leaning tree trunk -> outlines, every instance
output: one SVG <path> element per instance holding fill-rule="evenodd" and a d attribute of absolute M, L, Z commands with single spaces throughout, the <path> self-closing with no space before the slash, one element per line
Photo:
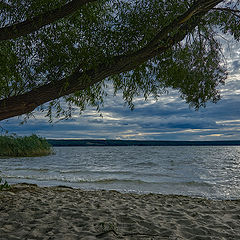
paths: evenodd
<path fill-rule="evenodd" d="M 206 14 L 210 10 L 222 1 L 220 0 L 201 0 L 195 2 L 191 8 L 183 14 L 174 20 L 165 27 L 144 47 L 138 51 L 132 54 L 114 57 L 111 63 L 101 63 L 93 69 L 83 72 L 77 70 L 68 77 L 61 80 L 38 87 L 21 95 L 14 96 L 0 100 L 0 121 L 9 118 L 32 112 L 37 107 L 47 102 L 78 91 L 86 89 L 95 84 L 112 75 L 132 70 L 144 62 L 167 50 L 177 43 L 183 40 L 188 32 L 194 29 L 198 25 L 200 18 Z M 176 32 L 174 36 L 169 35 L 174 31 Z M 87 1 L 82 0 L 81 2 L 91 2 L 86 0 Z"/>

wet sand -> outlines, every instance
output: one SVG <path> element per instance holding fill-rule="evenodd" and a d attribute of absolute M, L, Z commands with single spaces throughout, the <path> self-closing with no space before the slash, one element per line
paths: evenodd
<path fill-rule="evenodd" d="M 149 194 L 145 195 L 132 194 L 132 193 L 125 194 L 114 191 L 86 191 L 64 187 L 39 187 L 35 185 L 23 184 L 12 185 L 12 191 L 0 191 L 0 240 L 16 239 L 27 240 L 48 240 L 52 239 L 61 240 L 84 239 L 82 240 L 99 239 L 142 239 L 146 240 L 155 239 L 169 239 L 173 240 L 184 239 L 205 239 L 220 240 L 225 239 L 230 240 L 235 239 L 240 240 L 240 200 L 236 200 L 232 201 L 228 200 L 208 200 L 204 199 L 170 195 Z"/>

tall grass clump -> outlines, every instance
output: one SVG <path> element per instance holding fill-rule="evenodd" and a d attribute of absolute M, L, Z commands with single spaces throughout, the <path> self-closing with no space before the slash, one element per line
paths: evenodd
<path fill-rule="evenodd" d="M 46 139 L 39 137 L 36 135 L 32 135 L 30 136 L 21 137 L 11 136 L 0 136 L 0 157 L 26 157 L 41 156 L 48 155 L 52 153 L 52 148 L 50 144 L 46 141 Z"/>
<path fill-rule="evenodd" d="M 1 177 L 0 178 L 0 191 L 7 190 L 11 189 L 11 187 L 7 182 L 5 179 L 4 183 Z"/>

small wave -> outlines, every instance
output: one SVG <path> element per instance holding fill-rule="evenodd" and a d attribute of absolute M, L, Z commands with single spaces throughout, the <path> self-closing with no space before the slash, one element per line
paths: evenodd
<path fill-rule="evenodd" d="M 120 179 L 116 179 L 112 178 L 114 179 L 102 179 L 90 181 L 92 183 L 121 183 L 119 182 L 125 183 L 129 183 L 142 184 L 149 183 L 141 180 L 136 180 Z"/>
<path fill-rule="evenodd" d="M 3 175 L 4 178 L 26 179 L 30 179 L 40 181 L 56 181 L 63 182 L 76 183 L 80 183 L 85 184 L 83 183 L 100 184 L 112 184 L 116 183 L 131 184 L 141 185 L 142 184 L 153 185 L 157 185 L 182 186 L 186 186 L 201 187 L 205 186 L 209 187 L 213 185 L 213 184 L 206 182 L 189 181 L 183 182 L 170 182 L 166 181 L 162 182 L 156 182 L 146 181 L 138 179 L 128 179 L 108 178 L 93 179 L 81 178 L 77 177 L 69 178 L 61 176 L 32 176 L 34 175 L 26 176 L 21 175 L 15 176 L 7 175 Z"/>
<path fill-rule="evenodd" d="M 138 163 L 130 164 L 130 166 L 137 166 L 135 167 L 142 166 L 151 167 L 158 166 L 158 164 L 153 162 L 142 162 Z"/>
<path fill-rule="evenodd" d="M 138 171 L 140 172 L 130 172 L 131 174 L 137 177 L 142 177 L 140 178 L 145 177 L 161 177 L 168 178 L 172 178 L 172 176 L 166 173 L 154 173 L 150 172 L 146 173 L 147 172 L 142 172 Z"/>
<path fill-rule="evenodd" d="M 72 174 L 81 173 L 88 174 L 86 173 L 93 174 L 131 174 L 134 172 L 128 171 L 113 171 L 115 170 L 111 171 L 101 170 L 96 171 L 88 170 L 78 170 L 71 169 L 67 170 L 60 170 L 59 172 L 64 174 L 68 174 L 69 172 L 69 174 L 74 173 Z"/>
<path fill-rule="evenodd" d="M 167 182 L 164 184 L 175 185 L 181 185 L 194 186 L 198 187 L 199 185 L 199 187 L 204 186 L 212 186 L 213 184 L 206 182 L 189 181 L 183 182 L 183 181 L 181 182 Z"/>
<path fill-rule="evenodd" d="M 146 183 L 144 184 L 150 183 L 141 180 L 137 180 L 121 179 L 110 178 L 96 179 L 92 179 L 76 178 L 67 178 L 59 176 L 46 176 L 42 177 L 38 176 L 27 176 L 19 175 L 17 176 L 5 175 L 2 177 L 12 179 L 30 179 L 40 181 L 57 181 L 75 183 L 93 183 L 97 184 L 100 183 L 104 184 L 111 183 L 121 183 L 119 182 L 125 183 L 142 184 Z"/>
<path fill-rule="evenodd" d="M 50 170 L 46 168 L 15 168 L 10 170 L 17 171 L 33 171 L 42 172 L 46 172 Z"/>

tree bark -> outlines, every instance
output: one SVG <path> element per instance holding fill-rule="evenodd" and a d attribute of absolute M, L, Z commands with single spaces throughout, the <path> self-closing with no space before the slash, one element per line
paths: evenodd
<path fill-rule="evenodd" d="M 98 1 L 96 0 L 72 0 L 72 1 L 61 7 L 44 13 L 22 22 L 5 27 L 1 28 L 0 29 L 0 41 L 18 38 L 19 37 L 24 36 L 35 31 L 36 31 L 42 27 L 54 22 L 75 12 L 79 9 L 84 5 L 88 3 Z"/>
<path fill-rule="evenodd" d="M 77 70 L 70 76 L 64 79 L 41 86 L 21 95 L 10 97 L 6 99 L 0 100 L 0 121 L 12 117 L 17 116 L 31 112 L 37 107 L 47 102 L 78 91 L 83 90 L 110 76 L 131 70 L 135 68 L 139 65 L 159 54 L 165 51 L 177 43 L 183 40 L 188 32 L 193 30 L 198 25 L 200 18 L 206 14 L 212 8 L 222 1 L 216 0 L 206 0 L 204 1 L 198 1 L 185 13 L 180 16 L 160 31 L 152 41 L 146 46 L 133 54 L 114 57 L 112 62 L 109 64 L 103 63 L 99 64 L 97 68 L 89 70 L 85 72 L 81 72 Z M 173 31 L 177 30 L 177 33 L 171 37 L 167 36 Z"/>

